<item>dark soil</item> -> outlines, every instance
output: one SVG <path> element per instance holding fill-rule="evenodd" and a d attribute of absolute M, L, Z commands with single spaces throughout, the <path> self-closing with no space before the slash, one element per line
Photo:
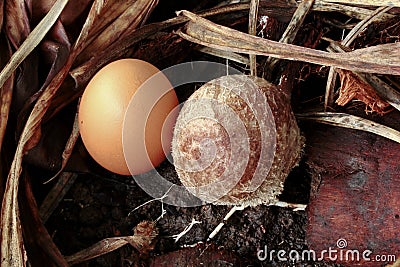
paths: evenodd
<path fill-rule="evenodd" d="M 73 187 L 48 222 L 48 228 L 53 237 L 63 254 L 68 255 L 83 249 L 104 238 L 121 235 L 131 235 L 133 227 L 143 220 L 155 221 L 161 215 L 162 207 L 160 201 L 152 202 L 143 206 L 130 214 L 133 209 L 152 199 L 136 185 L 132 178 L 112 176 L 104 177 L 89 175 L 79 175 Z M 304 210 L 295 212 L 290 209 L 264 206 L 257 206 L 236 212 L 211 242 L 246 259 L 256 266 L 265 265 L 281 266 L 275 258 L 270 262 L 262 262 L 257 259 L 257 251 L 267 246 L 269 251 L 283 249 L 287 251 L 294 249 L 300 251 L 307 248 L 305 241 L 305 228 L 307 220 Z M 201 207 L 187 208 L 164 205 L 166 213 L 158 222 L 159 233 L 155 250 L 151 253 L 151 257 L 180 249 L 183 245 L 191 245 L 200 241 L 205 242 L 212 231 L 223 219 L 231 207 L 224 206 L 206 205 Z M 296 203 L 307 203 L 309 194 L 310 178 L 307 174 L 305 163 L 298 166 L 287 180 L 285 190 L 281 199 Z M 136 258 L 135 251 L 129 247 L 125 248 L 93 260 L 81 266 L 115 266 L 116 262 L 124 266 L 130 266 L 129 262 Z M 189 225 L 193 218 L 202 223 L 196 225 L 175 244 L 172 236 L 181 232 Z M 166 169 L 166 174 L 175 175 L 172 165 L 166 164 L 159 169 Z"/>

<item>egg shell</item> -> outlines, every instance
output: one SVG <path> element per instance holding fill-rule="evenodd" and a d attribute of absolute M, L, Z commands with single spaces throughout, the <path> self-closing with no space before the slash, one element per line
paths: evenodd
<path fill-rule="evenodd" d="M 121 175 L 134 175 L 146 172 L 157 166 L 165 159 L 165 155 L 169 152 L 174 123 L 177 113 L 174 109 L 178 104 L 178 99 L 168 79 L 153 65 L 144 61 L 136 59 L 120 59 L 105 66 L 91 79 L 82 96 L 79 109 L 79 126 L 82 139 L 86 148 L 95 161 L 108 170 Z M 156 73 L 158 78 L 155 86 L 142 90 L 141 85 Z M 128 165 L 123 150 L 127 148 L 130 154 Z M 123 132 L 128 133 L 127 142 L 123 143 Z M 130 106 L 132 99 L 142 104 L 134 106 Z M 153 103 L 145 102 L 154 99 L 158 95 L 158 101 Z M 130 119 L 124 122 L 124 118 Z M 147 110 L 150 106 L 151 112 Z M 169 89 L 165 93 L 165 88 Z M 136 96 L 137 92 L 141 93 Z"/>

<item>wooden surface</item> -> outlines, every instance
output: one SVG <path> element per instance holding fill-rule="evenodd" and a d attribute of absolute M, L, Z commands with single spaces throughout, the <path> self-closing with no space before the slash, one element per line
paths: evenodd
<path fill-rule="evenodd" d="M 172 252 L 159 256 L 155 258 L 150 262 L 149 266 L 153 267 L 164 266 L 184 267 L 189 266 L 239 266 L 249 266 L 250 263 L 236 255 L 223 249 L 211 244 L 208 245 L 200 244 L 195 247 L 191 247 Z"/>
<path fill-rule="evenodd" d="M 337 243 L 339 239 L 345 239 L 348 245 L 342 249 L 344 255 L 340 261 L 340 249 L 335 253 L 338 257 L 337 261 L 347 266 L 383 266 L 375 260 L 375 255 L 388 255 L 394 254 L 400 258 L 400 144 L 368 133 L 335 127 L 308 123 L 304 123 L 302 129 L 306 130 L 306 159 L 313 177 L 313 183 L 312 188 L 314 195 L 307 210 L 309 221 L 307 232 L 307 240 L 309 247 L 319 253 L 323 250 L 338 249 Z M 351 261 L 351 255 L 346 259 L 346 251 L 357 249 L 360 253 L 360 261 Z M 368 249 L 372 251 L 371 261 L 362 261 L 362 252 Z M 394 125 L 400 125 L 393 119 Z"/>

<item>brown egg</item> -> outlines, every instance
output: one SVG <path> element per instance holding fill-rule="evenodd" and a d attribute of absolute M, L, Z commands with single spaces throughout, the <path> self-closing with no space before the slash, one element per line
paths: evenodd
<path fill-rule="evenodd" d="M 154 66 L 144 61 L 136 59 L 122 59 L 113 62 L 101 69 L 91 80 L 84 91 L 79 108 L 79 124 L 81 136 L 84 144 L 90 155 L 103 167 L 115 173 L 124 175 L 145 173 L 158 165 L 164 160 L 170 149 L 174 124 L 177 116 L 178 99 L 167 77 Z"/>

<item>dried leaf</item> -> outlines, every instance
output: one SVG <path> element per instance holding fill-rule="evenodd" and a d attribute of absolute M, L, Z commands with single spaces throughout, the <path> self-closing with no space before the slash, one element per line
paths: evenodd
<path fill-rule="evenodd" d="M 133 0 L 123 1 L 119 1 L 117 5 L 113 0 L 104 0 L 100 1 L 95 1 L 94 5 L 96 13 L 92 13 L 92 25 L 89 32 L 90 36 L 87 38 L 88 44 L 94 39 L 109 25 L 123 13 L 132 4 Z"/>
<path fill-rule="evenodd" d="M 284 43 L 293 43 L 294 40 L 298 32 L 302 26 L 304 21 L 306 17 L 309 13 L 314 3 L 314 0 L 305 0 L 300 3 L 286 29 L 279 41 L 279 42 Z M 279 60 L 275 58 L 268 58 L 266 62 L 266 68 L 271 75 L 275 67 Z M 270 77 L 270 75 L 267 76 Z"/>
<path fill-rule="evenodd" d="M 94 0 L 76 0 L 72 1 L 69 1 L 69 2 L 66 7 L 63 11 L 60 17 L 64 25 L 69 25 L 75 22 L 75 20 L 81 16 L 85 10 L 93 1 Z"/>
<path fill-rule="evenodd" d="M 76 57 L 87 44 L 89 33 L 98 14 L 102 12 L 105 7 L 103 0 L 99 0 L 94 2 L 81 32 L 76 41 L 66 62 L 64 67 L 56 75 L 40 96 L 33 109 L 26 123 L 18 143 L 16 151 L 8 178 L 2 204 L 2 209 L 1 224 L 2 228 L 1 235 L 1 255 L 2 259 L 1 266 L 25 266 L 25 252 L 21 232 L 21 226 L 19 216 L 19 210 L 17 197 L 18 193 L 19 181 L 22 170 L 22 159 L 27 150 L 37 144 L 37 137 L 40 132 L 40 126 L 54 96 L 67 76 L 70 69 Z M 10 62 L 0 74 L 0 86 L 2 86 L 6 80 L 20 63 L 39 42 L 60 14 L 68 0 L 58 0 L 46 16 L 31 33 L 18 51 L 14 55 Z"/>
<path fill-rule="evenodd" d="M 3 28 L 4 14 L 4 0 L 0 0 L 0 30 L 1 32 Z"/>
<path fill-rule="evenodd" d="M 19 112 L 18 118 L 19 122 L 25 122 L 28 116 L 33 104 L 48 85 L 57 73 L 61 70 L 69 56 L 71 44 L 70 44 L 63 25 L 58 20 L 49 32 L 48 35 L 51 40 L 46 40 L 41 43 L 40 48 L 43 55 L 40 63 L 43 68 L 48 66 L 49 70 L 46 79 L 39 90 L 35 84 L 38 84 L 37 77 L 33 77 L 33 75 L 37 75 L 38 71 L 24 71 L 25 77 L 18 79 L 21 84 L 17 84 L 17 86 L 14 90 L 16 91 L 16 95 L 14 98 L 14 109 Z M 39 62 L 31 62 L 37 64 L 29 64 L 28 67 L 33 68 L 37 68 Z M 23 127 L 23 123 L 19 123 L 19 127 Z M 25 60 L 22 64 L 22 66 L 26 66 Z M 20 133 L 22 129 L 18 129 L 17 132 Z"/>
<path fill-rule="evenodd" d="M 14 80 L 14 76 L 12 75 L 6 82 L 2 88 L 1 87 L 0 98 L 0 151 L 1 151 L 5 133 L 7 125 L 9 114 L 12 99 L 12 95 Z"/>
<path fill-rule="evenodd" d="M 371 15 L 374 11 L 367 8 L 359 7 L 361 6 L 356 6 L 341 4 L 332 3 L 328 3 L 321 1 L 315 1 L 314 5 L 313 6 L 313 10 L 317 11 L 328 12 L 339 12 L 350 17 L 350 18 L 354 18 L 359 20 L 363 20 L 369 17 L 371 17 Z M 385 20 L 388 19 L 395 18 L 395 15 L 389 14 L 384 14 L 381 19 Z"/>
<path fill-rule="evenodd" d="M 101 17 L 102 13 L 113 9 L 111 4 L 111 7 L 106 4 L 112 1 L 99 0 L 95 0 L 91 7 L 90 11 L 81 31 L 73 47 L 71 55 L 75 60 L 76 58 L 88 44 L 91 40 L 97 36 L 93 32 L 97 33 L 95 29 L 99 28 L 99 24 L 103 23 L 110 18 L 105 17 Z M 118 4 L 113 6 L 119 6 Z"/>
<path fill-rule="evenodd" d="M 373 87 L 351 71 L 338 69 L 337 72 L 339 73 L 341 82 L 341 86 L 338 99 L 336 101 L 337 104 L 343 106 L 355 99 L 359 100 L 366 104 L 366 113 L 376 112 L 381 115 L 382 115 L 388 112 L 389 103 L 385 101 L 378 95 Z"/>
<path fill-rule="evenodd" d="M 379 95 L 381 97 L 386 101 L 392 106 L 398 110 L 400 111 L 400 92 L 392 87 L 381 79 L 375 75 L 369 74 L 363 74 L 362 76 L 370 85 L 374 87 L 376 91 Z"/>
<path fill-rule="evenodd" d="M 13 91 L 14 79 L 14 75 L 11 76 L 0 89 L 0 151 L 2 150 L 2 146 L 8 120 L 11 104 Z M 4 51 L 0 55 L 0 60 L 1 64 L 8 61 L 11 56 L 11 48 L 8 42 L 5 38 L 1 38 L 1 51 Z"/>
<path fill-rule="evenodd" d="M 22 188 L 24 193 L 20 195 L 21 211 L 21 217 L 24 235 L 24 240 L 29 258 L 29 262 L 31 266 L 43 266 L 44 262 L 46 266 L 68 267 L 68 264 L 56 246 L 44 225 L 39 216 L 38 209 L 35 198 L 33 194 L 29 177 L 25 176 Z"/>
<path fill-rule="evenodd" d="M 11 110 L 18 114 L 26 106 L 31 107 L 29 102 L 29 98 L 33 95 L 38 92 L 40 86 L 39 83 L 39 57 L 37 51 L 34 51 L 30 54 L 23 60 L 14 73 L 15 78 L 15 82 L 13 90 L 13 96 Z M 25 121 L 19 118 L 17 123 L 16 136 L 20 134 Z"/>
<path fill-rule="evenodd" d="M 257 35 L 256 28 L 257 28 L 258 18 L 259 0 L 251 0 L 250 3 L 249 18 L 248 29 L 248 33 L 252 35 Z M 249 55 L 250 69 L 251 76 L 252 75 L 257 75 L 257 68 L 256 55 Z"/>
<path fill-rule="evenodd" d="M 27 125 L 22 134 L 18 145 L 7 181 L 2 203 L 1 218 L 1 266 L 26 266 L 26 255 L 23 243 L 19 213 L 18 201 L 17 197 L 18 193 L 19 178 L 22 170 L 22 158 L 26 151 L 31 145 L 28 141 L 36 136 L 36 131 L 31 131 L 29 125 L 34 125 L 38 122 L 36 118 L 29 118 Z M 11 76 L 13 72 L 22 61 L 44 37 L 47 32 L 54 23 L 68 0 L 58 0 L 46 16 L 31 33 L 20 47 L 0 74 L 0 87 L 2 87 L 7 79 Z M 54 79 L 55 83 L 61 83 L 62 79 Z M 39 107 L 43 105 L 43 102 L 37 102 Z"/>
<path fill-rule="evenodd" d="M 79 39 L 75 42 L 79 44 L 79 56 L 76 60 L 75 64 L 80 64 L 87 60 L 84 50 L 93 42 L 95 42 L 99 35 L 114 21 L 131 5 L 133 0 L 123 1 L 119 1 L 117 5 L 115 2 L 110 0 L 100 0 L 94 2 L 92 6 L 91 10 L 86 20 L 84 27 L 85 31 L 81 33 L 81 38 L 83 38 L 87 41 L 83 42 L 80 42 Z M 126 25 L 123 26 L 126 27 Z"/>
<path fill-rule="evenodd" d="M 41 134 L 37 136 L 39 138 L 38 142 L 29 142 L 34 146 L 25 153 L 24 157 L 24 161 L 31 166 L 33 166 L 49 173 L 56 174 L 62 167 L 63 161 L 61 155 L 65 149 L 66 143 L 70 138 L 71 127 L 73 120 L 70 115 L 73 110 L 69 109 L 61 113 L 60 113 L 50 121 L 43 122 L 40 128 Z M 46 179 L 50 179 L 48 175 Z"/>
<path fill-rule="evenodd" d="M 66 144 L 63 152 L 62 155 L 61 167 L 59 171 L 51 178 L 47 181 L 46 180 L 45 184 L 51 181 L 59 175 L 64 169 L 68 161 L 71 156 L 73 149 L 80 135 L 79 130 L 79 126 L 78 113 L 76 113 L 75 117 L 72 131 L 70 136 Z"/>
<path fill-rule="evenodd" d="M 18 112 L 24 104 L 27 99 L 38 90 L 38 64 L 37 53 L 33 53 L 25 59 L 18 67 L 15 73 L 15 83 L 11 110 Z M 6 11 L 5 16 L 5 29 L 8 37 L 14 48 L 18 49 L 23 41 L 26 39 L 30 32 L 29 20 L 28 16 L 27 5 L 24 0 L 20 0 L 6 1 L 5 5 Z M 18 123 L 18 126 L 21 127 L 23 123 Z M 9 71 L 13 73 L 13 70 Z M 18 133 L 21 132 L 17 130 Z"/>
<path fill-rule="evenodd" d="M 127 239 L 132 237 L 115 237 L 113 238 L 107 238 L 102 240 L 90 247 L 84 250 L 80 251 L 75 254 L 66 257 L 68 264 L 72 265 L 84 262 L 85 261 L 95 258 L 113 251 L 120 248 L 125 245 L 129 243 Z"/>
<path fill-rule="evenodd" d="M 59 174 L 65 167 L 72 153 L 72 151 L 79 137 L 79 126 L 78 113 L 76 113 L 75 120 L 74 119 L 73 129 L 71 134 L 65 146 L 65 148 L 62 154 L 62 163 L 61 170 L 57 173 Z"/>
<path fill-rule="evenodd" d="M 100 256 L 106 254 L 119 248 L 127 244 L 129 244 L 136 248 L 141 253 L 147 253 L 154 248 L 154 239 L 157 235 L 158 231 L 153 222 L 143 221 L 135 227 L 133 236 L 128 236 L 109 238 L 104 239 L 95 244 L 88 248 L 66 257 L 66 259 L 70 265 L 77 264 Z"/>
<path fill-rule="evenodd" d="M 58 178 L 56 184 L 52 188 L 43 201 L 40 207 L 39 211 L 40 217 L 43 223 L 47 223 L 46 222 L 58 205 L 64 198 L 66 194 L 72 186 L 78 176 L 76 173 L 63 172 Z"/>
<path fill-rule="evenodd" d="M 19 65 L 33 50 L 40 42 L 56 21 L 58 17 L 68 0 L 58 0 L 51 10 L 29 35 L 19 48 L 13 55 L 10 60 L 7 64 L 2 70 L 0 74 L 0 87 L 2 87 L 5 82 L 11 75 Z"/>
<path fill-rule="evenodd" d="M 317 50 L 273 41 L 249 35 L 236 30 L 213 23 L 190 12 L 182 10 L 179 14 L 187 17 L 191 20 L 184 29 L 178 32 L 180 36 L 192 42 L 211 47 L 235 52 L 268 56 L 285 59 L 303 61 L 316 64 L 333 66 L 356 71 L 374 73 L 400 75 L 400 59 L 397 55 L 400 48 L 400 43 L 384 44 L 344 53 L 330 53 Z"/>
<path fill-rule="evenodd" d="M 72 70 L 70 74 L 73 79 L 74 79 L 76 88 L 80 88 L 87 83 L 92 76 L 103 66 L 107 63 L 127 53 L 127 49 L 145 39 L 151 37 L 160 32 L 184 23 L 188 21 L 188 19 L 184 17 L 177 17 L 161 22 L 148 24 L 133 31 L 129 32 L 125 32 L 121 39 L 114 43 L 109 47 L 106 50 L 100 51 L 86 62 Z M 217 8 L 202 12 L 200 15 L 205 17 L 212 16 L 221 19 L 227 19 L 227 17 L 231 18 L 235 16 L 235 14 L 240 14 L 239 17 L 243 16 L 242 12 L 248 10 L 249 6 L 248 4 L 235 4 Z M 279 8 L 274 8 L 273 11 L 279 11 Z"/>
<path fill-rule="evenodd" d="M 221 50 L 211 48 L 207 47 L 201 47 L 197 49 L 200 52 L 218 57 L 224 58 L 234 62 L 237 62 L 244 65 L 249 65 L 250 63 L 249 58 L 241 55 L 237 53 L 229 52 Z"/>
<path fill-rule="evenodd" d="M 7 0 L 5 3 L 5 30 L 10 41 L 14 48 L 19 48 L 23 41 L 26 39 L 30 32 L 30 27 L 28 15 L 25 5 L 25 0 Z"/>
<path fill-rule="evenodd" d="M 59 17 L 64 25 L 70 25 L 79 17 L 92 1 L 93 0 L 74 0 L 69 2 Z M 41 19 L 50 9 L 52 7 L 56 0 L 34 0 L 32 4 L 32 20 L 37 21 Z"/>
<path fill-rule="evenodd" d="M 311 10 L 312 7 L 314 3 L 314 0 L 306 0 L 302 2 L 301 2 L 293 15 L 293 16 L 288 26 L 285 31 L 282 35 L 280 42 L 285 43 L 293 43 L 293 42 L 305 19 L 307 15 Z"/>
<path fill-rule="evenodd" d="M 339 3 L 351 5 L 374 6 L 391 6 L 400 7 L 400 2 L 391 0 L 316 0 L 316 3 Z"/>
<path fill-rule="evenodd" d="M 371 15 L 371 16 L 358 23 L 347 35 L 343 40 L 341 43 L 344 46 L 349 47 L 360 34 L 362 32 L 370 25 L 375 21 L 376 21 L 392 8 L 393 7 L 388 7 L 384 6 L 376 9 Z"/>
<path fill-rule="evenodd" d="M 357 24 L 338 45 L 335 45 L 335 42 L 332 42 L 330 46 L 328 47 L 328 51 L 333 52 L 333 51 L 338 52 L 344 52 L 352 44 L 357 36 L 368 27 L 371 23 L 384 15 L 388 11 L 392 8 L 389 7 L 380 7 L 375 10 L 372 14 Z M 334 90 L 336 83 L 337 74 L 334 70 L 334 68 L 330 68 L 326 87 L 325 96 L 325 102 L 324 104 L 325 110 L 333 104 L 333 100 Z"/>
<path fill-rule="evenodd" d="M 374 11 L 369 9 L 363 5 L 359 6 L 352 5 L 346 4 L 334 3 L 334 1 L 324 0 L 316 0 L 313 5 L 312 8 L 313 11 L 322 12 L 338 12 L 343 14 L 351 18 L 362 20 L 370 16 Z M 272 16 L 284 22 L 288 22 L 290 20 L 298 5 L 297 1 L 278 0 L 274 1 L 260 1 L 260 13 L 263 13 L 265 15 Z M 395 15 L 391 14 L 384 14 L 381 19 L 386 19 L 395 18 Z M 379 6 L 388 6 L 384 4 L 382 5 L 376 5 Z M 348 2 L 350 3 L 353 1 L 349 0 Z M 361 1 L 365 0 L 358 0 Z"/>
<path fill-rule="evenodd" d="M 91 31 L 89 39 L 92 39 L 87 47 L 82 52 L 77 59 L 77 62 L 84 62 L 95 55 L 100 51 L 107 50 L 110 45 L 119 40 L 124 33 L 133 31 L 135 29 L 144 21 L 155 6 L 158 1 L 152 0 L 128 0 L 130 1 L 125 1 L 123 5 L 112 5 L 118 7 L 113 13 L 107 12 L 108 20 L 110 20 L 109 24 L 105 25 L 103 30 L 93 39 L 94 35 L 98 32 Z M 95 29 L 102 28 L 104 21 L 97 21 L 95 25 Z M 122 10 L 122 6 L 126 6 L 126 8 Z M 98 18 L 104 18 L 99 15 Z"/>
<path fill-rule="evenodd" d="M 69 42 L 59 43 L 61 42 L 56 42 L 49 40 L 45 40 L 41 45 L 41 49 L 44 55 L 47 55 L 42 60 L 41 65 L 49 64 L 50 68 L 45 81 L 41 88 L 45 88 L 59 71 L 61 70 L 68 58 L 70 51 L 70 46 Z M 56 24 L 60 25 L 59 23 Z"/>
<path fill-rule="evenodd" d="M 400 144 L 400 132 L 391 128 L 377 123 L 369 120 L 352 115 L 347 114 L 343 113 L 321 112 L 313 112 L 315 113 L 296 114 L 296 117 L 301 120 L 308 120 L 336 126 L 368 132 L 387 138 L 396 142 Z"/>

